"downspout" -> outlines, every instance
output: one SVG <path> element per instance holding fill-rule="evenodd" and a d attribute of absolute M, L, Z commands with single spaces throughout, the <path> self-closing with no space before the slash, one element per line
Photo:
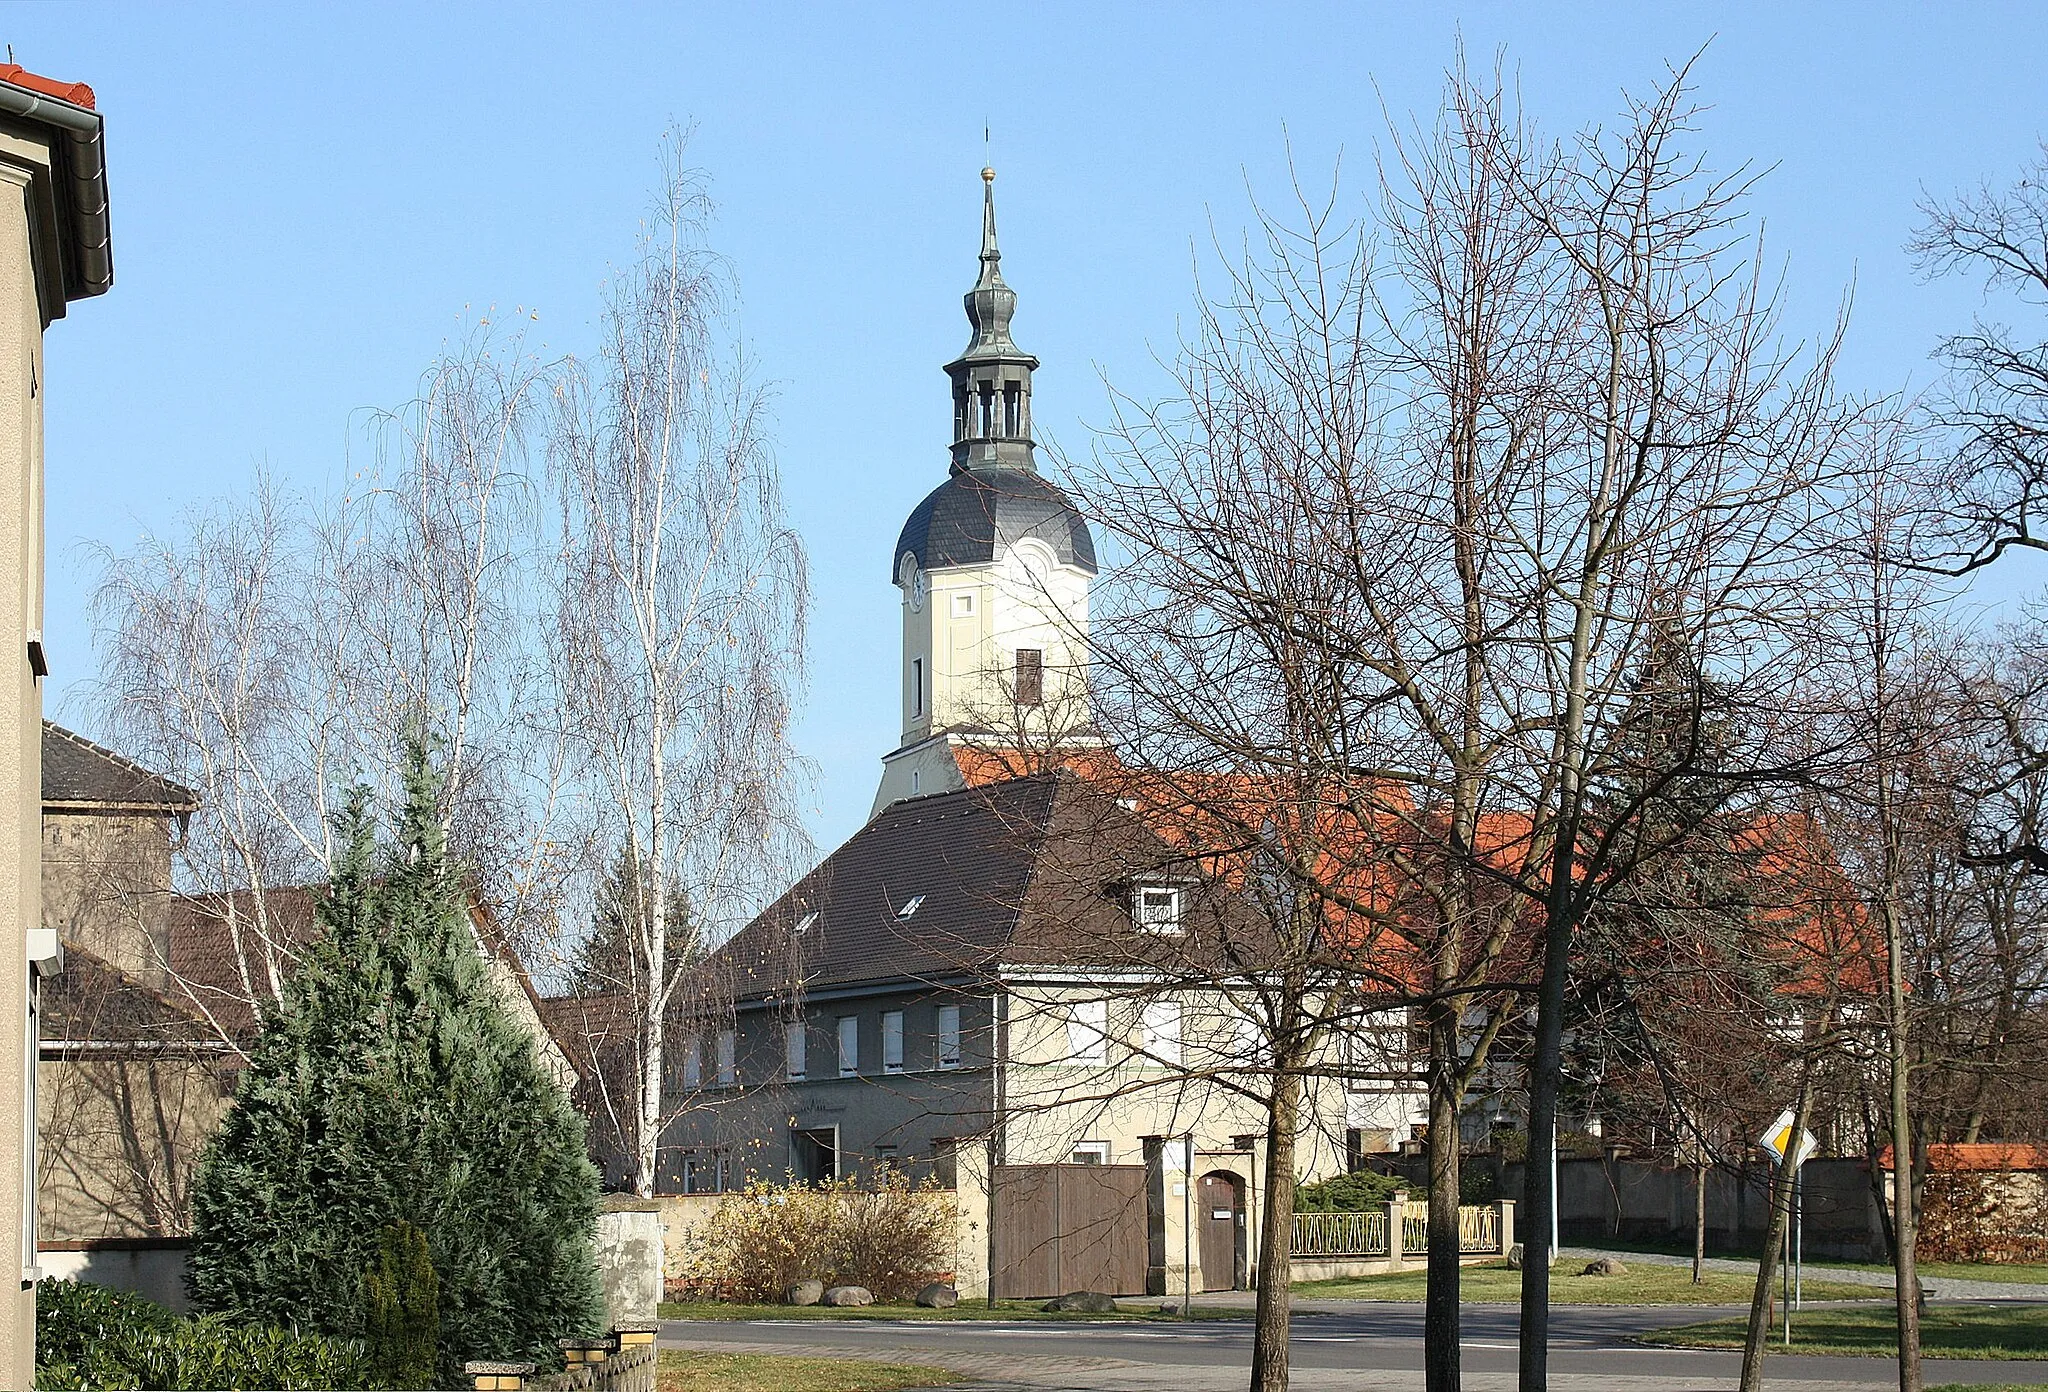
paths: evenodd
<path fill-rule="evenodd" d="M 21 118 L 62 131 L 69 186 L 67 200 L 74 224 L 72 249 L 76 257 L 77 284 L 63 287 L 66 298 L 83 298 L 105 293 L 113 283 L 110 217 L 103 143 L 103 117 L 98 112 L 0 81 L 0 114 Z"/>

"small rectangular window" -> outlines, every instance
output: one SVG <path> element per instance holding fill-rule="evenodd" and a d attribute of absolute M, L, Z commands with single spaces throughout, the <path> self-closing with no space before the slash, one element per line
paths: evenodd
<path fill-rule="evenodd" d="M 913 658 L 911 663 L 912 701 L 912 712 L 915 716 L 924 712 L 924 689 L 923 662 L 921 658 Z"/>
<path fill-rule="evenodd" d="M 840 1017 L 837 1022 L 838 1036 L 838 1064 L 841 1078 L 855 1076 L 859 1070 L 858 1043 L 858 1017 Z"/>
<path fill-rule="evenodd" d="M 1146 932 L 1177 935 L 1181 930 L 1181 892 L 1177 887 L 1141 886 L 1136 891 L 1136 918 L 1139 927 Z"/>
<path fill-rule="evenodd" d="M 798 1020 L 785 1023 L 785 1048 L 786 1078 L 790 1081 L 802 1081 L 806 1078 L 807 1052 L 807 1042 L 804 1022 Z"/>
<path fill-rule="evenodd" d="M 1155 1000 L 1145 1004 L 1142 1017 L 1144 1062 L 1154 1066 L 1179 1067 L 1182 1061 L 1181 1042 L 1181 1026 L 1182 1010 L 1179 1001 Z"/>
<path fill-rule="evenodd" d="M 882 1036 L 883 1066 L 885 1073 L 901 1073 L 904 1069 L 904 1016 L 902 1011 L 887 1011 L 882 1015 Z"/>
<path fill-rule="evenodd" d="M 717 1082 L 719 1086 L 728 1088 L 736 1085 L 736 1032 L 730 1029 L 720 1031 L 717 1040 Z"/>
<path fill-rule="evenodd" d="M 1068 1010 L 1067 1029 L 1070 1062 L 1083 1064 L 1101 1064 L 1107 1061 L 1107 1002 L 1102 1000 L 1071 1003 Z"/>
<path fill-rule="evenodd" d="M 951 601 L 952 613 L 955 618 L 973 617 L 975 610 L 975 597 L 972 592 L 954 594 Z"/>
<path fill-rule="evenodd" d="M 899 908 L 896 915 L 897 919 L 908 919 L 914 915 L 925 900 L 926 896 L 922 894 L 918 894 L 911 897 Z"/>
<path fill-rule="evenodd" d="M 1043 703 L 1043 651 L 1036 649 L 1018 649 L 1015 654 L 1013 689 L 1016 702 L 1021 705 L 1035 706 Z"/>
<path fill-rule="evenodd" d="M 1020 435 L 1020 419 L 1021 389 L 1019 383 L 1011 382 L 1004 385 L 1004 433 L 1006 437 L 1015 438 Z"/>
<path fill-rule="evenodd" d="M 937 1066 L 941 1069 L 954 1069 L 960 1066 L 961 1057 L 960 1007 L 956 1005 L 945 1005 L 938 1008 L 937 1049 Z"/>
<path fill-rule="evenodd" d="M 1108 1164 L 1110 1152 L 1109 1142 L 1100 1141 L 1082 1141 L 1074 1144 L 1071 1150 L 1068 1164 L 1100 1166 Z"/>
<path fill-rule="evenodd" d="M 683 1085 L 686 1090 L 694 1090 L 701 1087 L 701 1041 L 693 1035 L 684 1041 L 682 1069 L 683 1077 Z"/>

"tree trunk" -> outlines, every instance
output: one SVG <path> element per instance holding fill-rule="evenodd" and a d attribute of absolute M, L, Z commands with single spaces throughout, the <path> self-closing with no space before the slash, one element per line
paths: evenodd
<path fill-rule="evenodd" d="M 1893 1159 L 1894 1253 L 1900 1392 L 1922 1392 L 1917 1264 L 1917 1196 L 1913 1184 L 1913 1136 L 1909 1107 L 1908 1025 L 1906 1016 L 1903 930 L 1894 907 L 1888 901 L 1881 909 L 1886 923 L 1888 958 L 1888 995 L 1887 1040 L 1890 1070 L 1890 1124 Z"/>
<path fill-rule="evenodd" d="M 1250 1392 L 1285 1392 L 1290 1383 L 1289 1326 L 1291 1311 L 1291 1242 L 1295 1181 L 1295 1139 L 1299 1116 L 1301 1082 L 1298 1069 L 1282 1065 L 1276 1068 L 1268 1109 L 1264 1211 L 1258 1265 Z"/>
<path fill-rule="evenodd" d="M 1790 1223 L 1793 1189 L 1791 1170 L 1780 1164 L 1772 1175 L 1770 1214 L 1750 1310 L 1738 1392 L 1754 1392 L 1760 1388 L 1770 1326 L 1771 1295 L 1779 1258 Z M 1794 1110 L 1794 1127 L 1789 1149 L 1795 1155 L 1799 1136 L 1806 1130 L 1810 1118 L 1814 1088 L 1811 1062 L 1803 1065 Z"/>
<path fill-rule="evenodd" d="M 1535 1046 L 1531 1066 L 1529 1126 L 1524 1192 L 1528 1210 L 1521 1286 L 1518 1385 L 1521 1392 L 1546 1392 L 1550 1268 L 1552 1263 L 1551 1232 L 1557 1199 L 1553 1184 L 1557 1137 L 1557 1107 L 1562 1065 L 1562 1025 L 1572 922 L 1555 903 L 1547 915 L 1544 967 L 1540 985 Z"/>
<path fill-rule="evenodd" d="M 1458 1030 L 1460 1010 L 1454 999 L 1432 1007 L 1432 1065 L 1429 1083 L 1429 1212 L 1424 1343 L 1426 1392 L 1459 1392 L 1461 1385 L 1458 1212 L 1461 1183 L 1458 1117 Z"/>
<path fill-rule="evenodd" d="M 1695 1175 L 1694 1252 L 1692 1266 L 1692 1283 L 1704 1284 L 1704 1267 L 1707 1225 L 1707 1194 L 1706 1189 L 1709 1173 L 1705 1146 L 1701 1141 L 1696 1158 Z"/>

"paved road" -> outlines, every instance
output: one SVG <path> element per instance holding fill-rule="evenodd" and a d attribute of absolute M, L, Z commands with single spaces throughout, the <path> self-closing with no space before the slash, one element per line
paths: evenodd
<path fill-rule="evenodd" d="M 1251 1342 L 1249 1322 L 1232 1319 L 1173 1324 L 866 1321 L 664 1322 L 663 1347 L 868 1358 L 936 1364 L 956 1370 L 973 1385 L 1108 1392 L 1232 1392 L 1244 1386 Z M 1705 1392 L 1733 1387 L 1740 1358 L 1732 1353 L 1646 1349 L 1628 1342 L 1634 1332 L 1739 1312 L 1728 1308 L 1559 1307 L 1553 1314 L 1552 1385 L 1558 1392 Z M 1422 1387 L 1420 1304 L 1360 1302 L 1341 1312 L 1306 1313 L 1294 1321 L 1294 1386 L 1332 1392 L 1409 1392 Z M 1511 1307 L 1473 1306 L 1464 1308 L 1464 1385 L 1473 1392 L 1504 1392 L 1515 1385 L 1517 1314 Z M 1854 1392 L 1898 1385 L 1892 1360 L 1774 1354 L 1768 1368 L 1773 1392 Z M 1928 1361 L 1927 1382 L 2048 1384 L 2048 1362 Z"/>

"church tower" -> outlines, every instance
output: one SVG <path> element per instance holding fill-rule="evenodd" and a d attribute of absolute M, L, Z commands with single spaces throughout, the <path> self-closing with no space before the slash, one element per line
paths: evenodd
<path fill-rule="evenodd" d="M 1039 363 L 1010 337 L 1017 294 L 1002 280 L 993 201 L 994 170 L 984 168 L 984 215 L 979 277 L 963 299 L 972 334 L 966 350 L 945 368 L 952 385 L 953 431 L 949 476 L 911 512 L 892 554 L 892 579 L 902 593 L 900 746 L 886 756 L 875 811 L 899 799 L 963 787 L 962 758 L 997 749 L 1029 750 L 1092 736 L 1085 669 L 1089 587 L 1097 568 L 1092 535 L 1068 497 L 1036 470 L 1031 424 L 1033 374 Z"/>

